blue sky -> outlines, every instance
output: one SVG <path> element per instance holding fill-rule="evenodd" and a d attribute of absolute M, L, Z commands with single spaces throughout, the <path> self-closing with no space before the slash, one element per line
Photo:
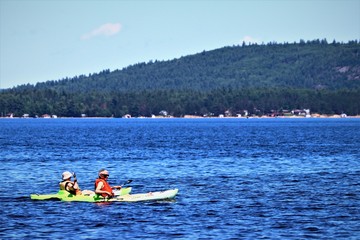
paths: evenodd
<path fill-rule="evenodd" d="M 158 60 L 168 60 L 213 49 L 240 44 L 244 41 L 261 43 L 276 42 L 299 42 L 300 39 L 309 40 L 326 38 L 331 43 L 334 39 L 340 43 L 360 39 L 360 0 L 192 0 L 144 0 L 120 1 L 110 0 L 0 0 L 0 88 L 8 88 L 23 84 L 32 84 L 84 74 L 94 73 L 107 69 L 113 70 L 120 69 L 136 63 Z"/>

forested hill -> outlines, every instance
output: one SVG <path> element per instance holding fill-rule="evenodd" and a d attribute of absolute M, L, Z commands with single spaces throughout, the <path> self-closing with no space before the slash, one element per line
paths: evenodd
<path fill-rule="evenodd" d="M 275 44 L 226 47 L 168 61 L 159 61 L 136 64 L 120 70 L 113 71 L 105 70 L 97 74 L 85 75 L 37 84 L 36 88 L 47 88 L 67 91 L 65 92 L 114 91 L 167 90 L 181 90 L 188 89 L 205 91 L 224 87 L 237 89 L 246 88 L 264 88 L 283 87 L 292 88 L 325 89 L 355 88 L 360 87 L 360 43 L 353 41 L 346 44 L 335 43 L 329 44 L 325 41 L 316 40 L 291 44 Z M 24 85 L 18 89 L 24 89 Z"/>
<path fill-rule="evenodd" d="M 215 116 L 221 114 L 233 115 L 245 113 L 260 115 L 280 115 L 289 110 L 296 109 L 309 109 L 313 112 L 329 114 L 341 114 L 356 115 L 360 114 L 360 44 L 357 40 L 346 43 L 328 43 L 324 39 L 304 42 L 277 44 L 273 43 L 258 45 L 257 44 L 227 47 L 191 55 L 168 61 L 158 61 L 146 63 L 140 63 L 115 71 L 105 70 L 99 73 L 80 76 L 30 85 L 24 85 L 0 91 L 0 110 L 1 116 L 11 115 L 20 116 L 24 114 L 32 116 L 47 114 L 69 117 L 78 117 L 84 114 L 88 116 L 119 117 L 129 113 L 133 116 L 150 116 L 163 111 L 175 116 L 182 116 L 187 114 Z"/>

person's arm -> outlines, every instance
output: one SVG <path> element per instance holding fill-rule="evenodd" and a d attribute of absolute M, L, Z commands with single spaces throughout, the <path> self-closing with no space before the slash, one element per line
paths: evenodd
<path fill-rule="evenodd" d="M 75 172 L 73 172 L 74 181 L 73 182 L 72 188 L 75 190 L 80 190 L 80 188 L 78 184 Z"/>
<path fill-rule="evenodd" d="M 112 189 L 119 189 L 119 190 L 123 187 L 119 186 L 112 186 Z"/>
<path fill-rule="evenodd" d="M 71 192 L 71 191 L 75 191 L 79 189 L 79 184 L 78 186 L 77 182 L 69 182 L 65 188 L 65 190 Z"/>
<path fill-rule="evenodd" d="M 77 180 L 75 177 L 73 184 L 73 186 L 72 187 L 76 190 L 80 189 L 79 185 L 78 184 Z"/>
<path fill-rule="evenodd" d="M 111 197 L 112 195 L 112 193 L 105 191 L 101 190 L 102 186 L 103 188 L 103 183 L 101 182 L 99 182 L 96 189 L 95 188 L 95 193 L 98 194 L 102 194 L 104 193 Z"/>

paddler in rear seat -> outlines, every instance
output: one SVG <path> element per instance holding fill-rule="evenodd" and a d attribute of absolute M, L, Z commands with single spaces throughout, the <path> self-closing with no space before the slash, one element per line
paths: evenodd
<path fill-rule="evenodd" d="M 113 197 L 114 197 L 113 189 L 121 189 L 121 186 L 115 186 L 111 187 L 107 181 L 108 177 L 109 177 L 109 173 L 107 170 L 103 169 L 101 169 L 98 174 L 99 176 L 100 177 L 96 179 L 95 184 L 95 193 L 100 195 L 105 198 L 106 197 L 110 198 Z"/>
<path fill-rule="evenodd" d="M 60 190 L 64 190 L 74 195 L 81 195 L 82 193 L 79 186 L 77 182 L 77 179 L 75 173 L 73 173 L 73 174 L 67 171 L 64 171 L 62 175 L 62 180 L 59 184 Z M 74 177 L 74 180 L 72 181 L 71 182 L 71 177 Z"/>

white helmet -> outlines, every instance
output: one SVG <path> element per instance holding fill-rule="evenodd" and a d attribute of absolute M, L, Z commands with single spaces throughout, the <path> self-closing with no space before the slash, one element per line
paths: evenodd
<path fill-rule="evenodd" d="M 73 175 L 68 171 L 66 171 L 62 173 L 62 180 L 65 180 L 71 178 Z"/>

